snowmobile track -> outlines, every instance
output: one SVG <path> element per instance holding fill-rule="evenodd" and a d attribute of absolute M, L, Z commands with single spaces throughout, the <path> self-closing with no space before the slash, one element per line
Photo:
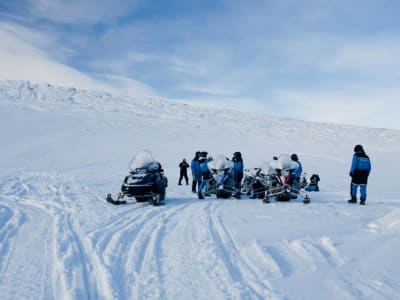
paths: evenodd
<path fill-rule="evenodd" d="M 228 231 L 221 218 L 221 217 L 215 213 L 219 206 L 214 205 L 213 207 L 208 207 L 208 217 L 207 226 L 212 238 L 217 246 L 217 250 L 220 254 L 222 259 L 220 260 L 225 262 L 225 266 L 236 285 L 240 286 L 240 290 L 254 298 L 261 299 L 269 298 L 273 297 L 272 287 L 264 280 L 259 280 L 263 277 L 260 270 L 248 262 L 244 254 L 240 251 L 233 238 L 231 233 Z"/>

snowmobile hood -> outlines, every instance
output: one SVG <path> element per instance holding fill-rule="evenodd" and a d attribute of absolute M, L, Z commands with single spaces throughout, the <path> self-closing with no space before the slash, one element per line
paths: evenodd
<path fill-rule="evenodd" d="M 296 169 L 299 165 L 298 163 L 292 160 L 291 159 L 289 155 L 285 154 L 281 154 L 278 159 L 279 160 L 273 160 L 273 161 L 269 163 L 269 165 L 271 168 L 271 169 L 290 170 Z"/>
<path fill-rule="evenodd" d="M 208 162 L 207 166 L 208 166 L 209 169 L 219 170 L 228 169 L 232 169 L 233 167 L 233 162 L 226 158 L 226 156 L 222 154 L 218 154 L 216 155 L 215 155 L 212 161 Z"/>
<path fill-rule="evenodd" d="M 143 169 L 145 168 L 150 170 L 159 168 L 159 163 L 153 159 L 151 152 L 147 150 L 140 150 L 133 158 L 130 163 L 129 165 L 129 169 L 133 171 L 137 169 Z"/>

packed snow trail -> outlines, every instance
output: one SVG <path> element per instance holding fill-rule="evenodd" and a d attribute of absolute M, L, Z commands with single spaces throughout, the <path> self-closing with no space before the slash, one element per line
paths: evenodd
<path fill-rule="evenodd" d="M 0 266 L 0 299 L 56 299 L 60 298 L 81 299 L 189 299 L 294 299 L 300 282 L 305 285 L 307 280 L 318 281 L 318 274 L 323 274 L 327 281 L 320 281 L 321 291 L 314 298 L 310 292 L 301 292 L 312 300 L 338 289 L 345 298 L 354 299 L 373 294 L 377 299 L 397 295 L 399 287 L 394 278 L 400 278 L 398 270 L 387 267 L 391 279 L 374 280 L 369 270 L 363 270 L 363 262 L 385 252 L 398 242 L 397 229 L 393 222 L 398 209 L 383 215 L 372 204 L 362 211 L 358 207 L 338 202 L 321 201 L 306 207 L 300 202 L 264 204 L 257 200 L 219 200 L 211 198 L 201 201 L 195 198 L 170 198 L 164 207 L 156 207 L 143 203 L 114 206 L 93 194 L 75 178 L 49 173 L 28 173 L 1 179 L 0 188 L 0 219 L 2 238 L 0 253 L 2 258 Z M 368 247 L 377 242 L 381 245 L 372 252 L 363 253 L 359 260 L 350 259 L 362 247 Z M 354 232 L 337 224 L 338 217 L 345 226 L 353 224 L 353 218 L 362 220 L 362 227 Z M 339 245 L 349 239 L 360 239 L 355 251 Z M 325 216 L 325 231 L 317 226 L 321 215 Z M 349 277 L 354 267 L 359 270 L 353 279 Z M 378 229 L 385 232 L 383 236 L 375 236 Z M 293 285 L 289 294 L 286 284 Z M 387 206 L 397 205 L 388 201 Z M 302 221 L 302 214 L 308 221 Z M 291 227 L 298 228 L 298 234 Z M 353 286 L 347 286 L 351 279 Z"/>
<path fill-rule="evenodd" d="M 249 297 L 259 299 L 271 296 L 271 288 L 265 283 L 255 281 L 255 271 L 245 263 L 240 263 L 240 267 L 235 267 L 236 260 L 242 261 L 238 249 L 231 255 L 224 242 L 233 247 L 234 243 L 221 220 L 215 213 L 222 201 L 171 201 L 167 206 L 154 208 L 145 203 L 122 207 L 106 206 L 72 178 L 64 178 L 59 175 L 50 175 L 41 173 L 17 176 L 4 179 L 0 188 L 1 193 L 8 204 L 2 206 L 2 218 L 5 243 L 2 249 L 2 257 L 9 257 L 2 265 L 1 281 L 9 288 L 12 282 L 16 283 L 15 289 L 1 291 L 2 299 L 10 299 L 16 296 L 29 299 L 57 298 L 86 299 L 144 299 L 153 298 L 172 299 L 177 297 L 214 298 L 236 298 Z M 182 281 L 182 289 L 175 289 L 174 280 Z M 23 272 L 25 280 L 20 284 L 20 272 Z M 21 214 L 14 207 L 20 207 L 25 213 Z M 120 211 L 110 216 L 112 210 Z M 207 284 L 208 289 L 204 289 L 203 284 Z M 19 290 L 28 294 L 18 294 Z M 197 284 L 200 277 L 202 285 Z M 179 264 L 174 260 L 179 257 Z"/>

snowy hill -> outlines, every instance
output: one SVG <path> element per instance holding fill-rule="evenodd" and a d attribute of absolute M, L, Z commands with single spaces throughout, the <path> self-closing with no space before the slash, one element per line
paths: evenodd
<path fill-rule="evenodd" d="M 148 97 L 114 97 L 110 94 L 20 81 L 0 81 L 1 164 L 0 169 L 0 299 L 375 299 L 396 299 L 400 297 L 400 266 L 398 262 L 400 206 L 396 186 L 400 141 L 400 131 L 307 122 L 239 112 L 222 108 L 206 107 Z M 317 172 L 321 178 L 321 192 L 311 194 L 312 204 L 305 206 L 299 202 L 262 204 L 260 200 L 219 200 L 211 198 L 199 201 L 188 187 L 176 185 L 181 158 L 191 159 L 195 150 L 204 150 L 229 156 L 235 151 L 242 151 L 246 167 L 255 167 L 281 153 L 298 153 L 307 174 Z M 169 179 L 166 206 L 155 208 L 144 203 L 124 206 L 110 206 L 104 200 L 105 193 L 118 191 L 132 155 L 140 149 L 149 149 L 162 164 Z M 372 161 L 373 168 L 366 207 L 347 204 L 349 185 L 348 171 L 354 145 L 363 144 Z"/>

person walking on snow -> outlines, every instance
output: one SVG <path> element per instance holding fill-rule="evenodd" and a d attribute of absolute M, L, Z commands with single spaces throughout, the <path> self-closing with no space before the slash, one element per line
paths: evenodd
<path fill-rule="evenodd" d="M 180 171 L 180 175 L 178 185 L 181 185 L 182 178 L 185 178 L 186 184 L 187 186 L 188 184 L 188 180 L 187 169 L 189 168 L 189 164 L 187 163 L 186 159 L 183 159 L 181 163 L 179 165 Z"/>
<path fill-rule="evenodd" d="M 371 163 L 369 158 L 363 149 L 362 145 L 356 145 L 354 148 L 354 152 L 351 166 L 349 174 L 352 179 L 350 191 L 351 199 L 347 201 L 350 203 L 357 203 L 357 195 L 358 185 L 360 188 L 360 205 L 365 205 L 367 193 L 367 185 L 368 179 L 371 169 Z"/>
<path fill-rule="evenodd" d="M 201 178 L 201 173 L 199 159 L 200 155 L 200 151 L 196 151 L 195 156 L 192 160 L 191 163 L 191 169 L 193 181 L 192 182 L 192 192 L 194 193 L 198 192 L 196 190 L 196 186 L 198 187 L 200 186 Z"/>

